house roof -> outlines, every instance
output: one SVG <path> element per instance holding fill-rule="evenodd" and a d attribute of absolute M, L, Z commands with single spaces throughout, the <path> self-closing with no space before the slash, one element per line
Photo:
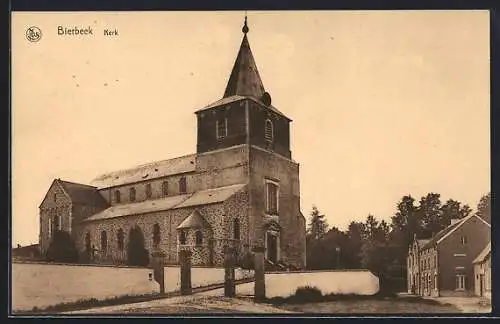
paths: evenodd
<path fill-rule="evenodd" d="M 203 216 L 196 210 L 195 210 L 187 217 L 181 223 L 177 228 L 177 229 L 198 228 L 206 228 L 210 227 L 209 223 L 205 220 Z"/>
<path fill-rule="evenodd" d="M 486 246 L 478 255 L 475 259 L 474 258 L 473 264 L 484 262 L 487 257 L 487 256 L 491 254 L 491 240 Z"/>
<path fill-rule="evenodd" d="M 112 187 L 146 180 L 158 178 L 170 175 L 185 173 L 195 171 L 195 162 L 196 154 L 193 154 L 166 160 L 158 161 L 138 166 L 133 168 L 106 173 L 99 176 L 92 180 L 92 185 L 100 189 Z"/>
<path fill-rule="evenodd" d="M 58 179 L 55 181 L 60 184 L 62 188 L 68 195 L 73 203 L 102 207 L 104 207 L 108 205 L 105 200 L 98 191 L 97 188 L 89 185 L 81 184 Z"/>
<path fill-rule="evenodd" d="M 149 213 L 168 210 L 215 203 L 221 202 L 226 200 L 243 188 L 246 184 L 241 184 L 239 185 L 235 185 L 200 191 L 195 193 L 164 197 L 164 198 L 133 203 L 115 205 L 89 217 L 84 221 L 92 221 L 109 219 L 119 217 L 129 216 Z"/>
<path fill-rule="evenodd" d="M 438 244 L 460 227 L 465 223 L 471 219 L 471 218 L 476 217 L 484 223 L 489 226 L 490 226 L 487 222 L 473 214 L 461 219 L 461 220 L 451 224 L 447 227 L 442 230 L 435 235 L 422 247 L 423 249 L 428 248 L 436 244 Z"/>

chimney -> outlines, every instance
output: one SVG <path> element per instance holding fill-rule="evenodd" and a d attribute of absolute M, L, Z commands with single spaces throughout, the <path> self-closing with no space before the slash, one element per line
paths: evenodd
<path fill-rule="evenodd" d="M 17 248 L 21 248 L 21 245 L 19 244 L 17 244 Z"/>
<path fill-rule="evenodd" d="M 451 225 L 455 224 L 461 220 L 462 219 L 455 218 L 453 219 L 451 219 L 451 221 L 450 225 Z"/>

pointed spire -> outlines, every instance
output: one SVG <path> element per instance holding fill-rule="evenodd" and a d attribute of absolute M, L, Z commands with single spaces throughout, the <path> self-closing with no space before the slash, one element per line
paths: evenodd
<path fill-rule="evenodd" d="M 247 34 L 249 30 L 247 22 L 247 17 L 245 14 L 245 19 L 242 31 L 244 34 L 237 57 L 235 62 L 224 94 L 224 98 L 234 95 L 251 96 L 260 99 L 264 93 L 264 87 L 261 79 L 248 41 Z"/>

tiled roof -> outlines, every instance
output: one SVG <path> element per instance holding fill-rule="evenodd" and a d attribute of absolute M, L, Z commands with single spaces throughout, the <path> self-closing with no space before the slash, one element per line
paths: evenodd
<path fill-rule="evenodd" d="M 454 223 L 450 224 L 450 225 L 439 232 L 428 241 L 423 247 L 424 249 L 432 246 L 437 243 L 450 233 L 473 217 L 478 217 L 473 214 L 472 214 Z M 484 220 L 480 219 L 482 221 L 486 223 Z"/>
<path fill-rule="evenodd" d="M 490 256 L 491 250 L 491 240 L 486 246 L 478 255 L 473 262 L 473 264 L 480 263 L 484 261 L 489 254 Z"/>
<path fill-rule="evenodd" d="M 189 216 L 185 218 L 181 224 L 177 227 L 177 229 L 198 228 L 207 228 L 211 226 L 208 223 L 199 212 L 195 210 Z"/>
<path fill-rule="evenodd" d="M 98 191 L 96 187 L 91 186 L 57 179 L 56 181 L 60 184 L 65 192 L 69 195 L 72 202 L 79 204 L 95 206 L 100 207 L 104 207 L 108 205 L 105 200 Z"/>
<path fill-rule="evenodd" d="M 245 184 L 237 184 L 233 185 L 200 191 L 196 192 L 188 199 L 179 204 L 176 208 L 183 208 L 193 206 L 215 203 L 224 201 L 245 187 Z"/>
<path fill-rule="evenodd" d="M 177 174 L 195 171 L 195 160 L 196 154 L 192 154 L 186 156 L 155 162 L 138 166 L 134 168 L 112 172 L 100 175 L 92 181 L 92 184 L 100 189 L 126 184 Z"/>
<path fill-rule="evenodd" d="M 259 100 L 253 97 L 249 97 L 238 95 L 234 95 L 232 96 L 223 98 L 216 101 L 196 111 L 196 113 L 198 113 L 209 109 L 212 108 L 239 101 L 247 98 L 269 109 L 279 115 L 287 119 L 287 120 L 291 120 L 290 118 L 286 116 L 280 111 L 275 107 L 271 105 L 266 106 Z"/>
<path fill-rule="evenodd" d="M 210 189 L 188 194 L 173 196 L 152 200 L 148 200 L 140 202 L 115 205 L 89 217 L 84 221 L 91 221 L 109 219 L 119 217 L 143 214 L 148 213 L 168 210 L 215 203 L 225 201 L 243 188 L 246 184 L 242 184 L 238 185 L 233 185 L 214 189 Z"/>

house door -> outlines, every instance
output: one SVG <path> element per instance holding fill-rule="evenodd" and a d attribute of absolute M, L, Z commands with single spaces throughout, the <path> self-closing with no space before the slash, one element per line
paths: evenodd
<path fill-rule="evenodd" d="M 480 294 L 480 296 L 483 297 L 484 295 L 484 275 L 482 274 L 480 274 L 479 280 L 480 290 L 479 288 Z"/>
<path fill-rule="evenodd" d="M 267 246 L 268 256 L 268 260 L 274 263 L 277 263 L 277 237 L 274 235 L 267 234 Z"/>

